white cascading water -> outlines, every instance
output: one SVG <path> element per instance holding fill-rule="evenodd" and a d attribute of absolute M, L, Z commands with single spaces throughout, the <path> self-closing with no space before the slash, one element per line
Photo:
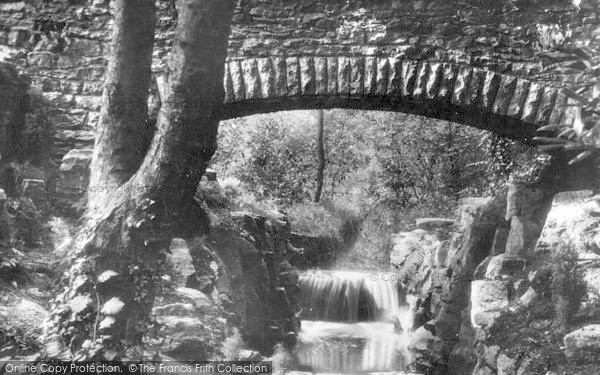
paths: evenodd
<path fill-rule="evenodd" d="M 349 373 L 373 371 L 400 371 L 406 368 L 406 361 L 408 354 L 406 349 L 407 335 L 412 327 L 412 306 L 401 306 L 400 289 L 393 277 L 388 273 L 370 273 L 347 271 L 308 271 L 300 275 L 300 291 L 302 327 L 299 336 L 299 342 L 295 351 L 301 365 L 314 372 L 328 372 Z"/>

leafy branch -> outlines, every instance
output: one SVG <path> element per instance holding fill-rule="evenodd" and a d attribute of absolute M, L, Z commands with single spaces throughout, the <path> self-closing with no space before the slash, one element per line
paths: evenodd
<path fill-rule="evenodd" d="M 540 151 L 554 151 L 559 150 L 578 153 L 568 163 L 573 164 L 584 160 L 596 154 L 600 148 L 600 63 L 593 50 L 585 46 L 578 47 L 547 53 L 541 55 L 549 60 L 550 64 L 546 66 L 543 72 L 570 74 L 576 84 L 562 90 L 567 97 L 567 108 L 573 111 L 575 116 L 572 124 L 562 122 L 555 124 L 550 124 L 537 128 L 538 132 L 553 132 L 551 136 L 540 135 L 533 139 L 543 144 L 539 146 Z"/>

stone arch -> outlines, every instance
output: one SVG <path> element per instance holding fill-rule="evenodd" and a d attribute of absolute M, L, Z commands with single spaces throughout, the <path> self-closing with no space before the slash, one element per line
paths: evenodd
<path fill-rule="evenodd" d="M 386 56 L 365 56 L 328 56 L 270 57 L 231 59 L 226 62 L 224 81 L 225 98 L 221 116 L 224 119 L 254 114 L 295 109 L 342 108 L 384 110 L 411 113 L 460 123 L 491 131 L 503 136 L 529 143 L 539 127 L 551 123 L 573 124 L 575 111 L 563 89 L 518 76 L 450 62 L 422 61 Z"/>

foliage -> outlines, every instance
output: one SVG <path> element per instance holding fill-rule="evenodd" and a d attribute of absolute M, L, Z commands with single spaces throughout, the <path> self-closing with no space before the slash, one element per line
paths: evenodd
<path fill-rule="evenodd" d="M 222 347 L 223 359 L 229 361 L 239 360 L 241 351 L 245 349 L 247 346 L 239 330 L 234 329 L 233 334 L 224 340 Z"/>
<path fill-rule="evenodd" d="M 219 136 L 220 146 L 215 159 L 222 161 L 219 165 L 221 174 L 229 170 L 246 185 L 249 190 L 262 197 L 279 197 L 291 202 L 301 201 L 310 197 L 314 180 L 312 167 L 314 160 L 303 156 L 310 155 L 304 151 L 313 148 L 314 143 L 312 139 L 299 132 L 289 131 L 282 123 L 266 117 L 260 127 L 251 128 L 246 135 L 245 149 L 237 147 L 237 144 L 230 144 L 235 140 L 239 140 L 238 136 L 229 139 L 223 135 L 228 134 L 227 126 Z M 238 125 L 234 124 L 231 129 L 236 129 Z M 229 130 L 230 134 L 235 131 Z"/>
<path fill-rule="evenodd" d="M 571 159 L 570 164 L 582 161 L 596 154 L 600 147 L 600 60 L 595 51 L 584 45 L 575 46 L 543 55 L 549 62 L 545 68 L 546 72 L 559 72 L 565 74 L 570 74 L 575 82 L 563 90 L 568 99 L 565 114 L 560 118 L 558 123 L 549 124 L 539 128 L 540 136 L 533 138 L 543 143 L 539 148 L 544 151 L 560 150 L 578 153 Z M 596 32 L 591 38 L 596 39 L 600 38 L 600 33 Z"/>
<path fill-rule="evenodd" d="M 280 343 L 275 346 L 273 354 L 269 359 L 272 364 L 272 369 L 274 374 L 283 374 L 293 369 L 296 364 L 296 362 L 288 350 L 283 344 Z"/>
<path fill-rule="evenodd" d="M 482 160 L 477 140 L 481 135 L 481 131 L 455 126 L 449 123 L 431 119 L 412 116 L 403 116 L 397 121 L 380 121 L 378 125 L 383 131 L 383 135 L 376 144 L 376 159 L 383 169 L 379 177 L 380 185 L 386 188 L 382 193 L 381 198 L 402 207 L 415 206 L 427 201 L 432 202 L 442 202 L 448 198 L 457 198 L 468 186 L 477 186 L 476 190 L 481 190 L 482 173 L 478 165 Z"/>
<path fill-rule="evenodd" d="M 484 131 L 427 118 L 397 113 L 371 111 L 325 110 L 325 152 L 326 158 L 324 199 L 344 198 L 357 203 L 359 208 L 367 210 L 382 201 L 405 208 L 436 201 L 440 207 L 446 205 L 445 201 L 469 194 L 488 194 L 490 182 L 495 182 L 494 189 L 507 181 L 507 176 L 518 163 L 510 155 L 514 153 L 523 153 L 525 148 L 488 135 Z M 268 197 L 286 205 L 307 200 L 314 194 L 317 163 L 316 137 L 317 133 L 315 114 L 306 110 L 265 115 L 257 115 L 222 123 L 220 127 L 218 152 L 213 159 L 213 166 L 223 178 L 235 176 L 260 199 Z M 481 153 L 482 142 L 489 142 L 482 146 L 487 152 Z M 362 200 L 355 200 L 357 194 Z"/>
<path fill-rule="evenodd" d="M 551 263 L 552 265 L 552 278 L 551 289 L 554 302 L 557 322 L 562 328 L 570 321 L 578 310 L 584 297 L 587 295 L 587 285 L 580 270 L 577 268 L 578 262 L 578 253 L 576 248 L 570 243 L 564 242 L 553 251 Z"/>

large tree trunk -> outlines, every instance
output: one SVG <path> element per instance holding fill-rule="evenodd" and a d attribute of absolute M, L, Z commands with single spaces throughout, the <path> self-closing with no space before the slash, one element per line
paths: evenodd
<path fill-rule="evenodd" d="M 317 185 L 314 199 L 315 203 L 319 202 L 321 198 L 324 180 L 325 164 L 325 158 L 324 135 L 324 112 L 321 108 L 318 113 L 318 126 L 317 149 L 318 164 L 317 177 Z"/>
<path fill-rule="evenodd" d="M 148 91 L 151 75 L 151 70 L 155 23 L 155 2 L 144 0 L 117 0 L 112 3 L 115 19 L 111 48 L 111 54 L 107 70 L 102 102 L 102 109 L 98 125 L 91 171 L 88 205 L 92 211 L 101 207 L 106 196 L 115 193 L 116 189 L 131 177 L 140 165 L 146 151 L 147 139 L 152 135 L 149 127 L 147 101 Z"/>
<path fill-rule="evenodd" d="M 141 359 L 141 339 L 150 325 L 148 315 L 163 271 L 164 255 L 173 236 L 187 236 L 206 227 L 207 219 L 192 197 L 206 164 L 215 150 L 218 115 L 223 98 L 223 70 L 233 6 L 233 0 L 181 0 L 177 3 L 179 16 L 175 42 L 171 51 L 167 85 L 155 133 L 146 155 L 136 172 L 112 194 L 104 196 L 89 212 L 86 224 L 80 234 L 74 256 L 76 262 L 66 274 L 65 289 L 55 300 L 50 320 L 46 324 L 44 337 L 47 355 L 81 358 L 126 358 Z M 107 165 L 108 169 L 93 172 L 105 179 L 105 171 L 115 171 L 111 160 L 104 160 L 94 166 Z M 112 132 L 124 135 L 128 131 L 121 129 L 102 130 L 104 134 Z M 137 128 L 129 137 L 136 137 L 144 128 Z M 99 127 L 115 126 L 112 121 L 105 121 Z M 98 137 L 97 146 L 106 144 Z M 128 160 L 129 155 L 119 160 Z"/>

